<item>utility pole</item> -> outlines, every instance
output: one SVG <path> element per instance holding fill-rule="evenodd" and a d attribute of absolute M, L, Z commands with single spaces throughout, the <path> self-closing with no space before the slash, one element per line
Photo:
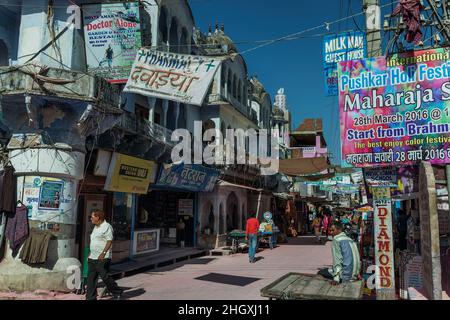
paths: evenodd
<path fill-rule="evenodd" d="M 375 256 L 376 266 L 378 270 L 382 270 L 385 277 L 381 277 L 379 272 L 377 276 L 381 279 L 377 279 L 377 300 L 395 300 L 395 281 L 394 266 L 392 220 L 392 203 L 390 187 L 373 187 L 373 194 L 374 216 L 374 230 Z M 377 57 L 382 55 L 381 44 L 381 9 L 378 0 L 363 0 L 363 6 L 366 17 L 366 34 L 368 58 Z M 378 245 L 377 239 L 381 234 L 391 241 L 384 242 L 388 247 L 384 247 L 385 250 Z"/>

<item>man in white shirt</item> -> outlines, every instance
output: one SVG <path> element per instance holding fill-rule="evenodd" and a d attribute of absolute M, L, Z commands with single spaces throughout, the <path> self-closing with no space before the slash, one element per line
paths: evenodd
<path fill-rule="evenodd" d="M 97 286 L 98 278 L 100 275 L 108 290 L 113 295 L 113 299 L 120 300 L 123 291 L 112 278 L 108 274 L 111 261 L 111 257 L 113 234 L 113 228 L 109 223 L 105 221 L 105 213 L 102 211 L 92 211 L 91 217 L 91 221 L 95 226 L 91 234 L 90 241 L 90 253 L 88 261 L 87 297 L 86 295 L 87 300 L 97 300 Z"/>

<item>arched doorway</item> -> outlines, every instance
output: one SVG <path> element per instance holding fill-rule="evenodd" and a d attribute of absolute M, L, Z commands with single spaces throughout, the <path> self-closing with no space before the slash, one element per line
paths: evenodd
<path fill-rule="evenodd" d="M 231 231 L 239 228 L 239 216 L 238 212 L 239 204 L 238 198 L 234 192 L 231 192 L 228 197 L 227 200 L 227 231 L 229 232 Z"/>
<path fill-rule="evenodd" d="M 245 228 L 247 219 L 247 213 L 245 209 L 246 209 L 245 206 L 245 204 L 242 204 L 242 228 Z"/>
<path fill-rule="evenodd" d="M 213 207 L 212 203 L 208 201 L 203 206 L 203 208 L 201 218 L 201 231 L 204 232 L 206 228 L 209 228 L 211 235 L 214 231 L 214 227 L 215 219 Z"/>

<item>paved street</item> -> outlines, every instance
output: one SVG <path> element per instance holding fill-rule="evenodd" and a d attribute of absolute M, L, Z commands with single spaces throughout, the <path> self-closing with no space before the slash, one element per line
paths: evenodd
<path fill-rule="evenodd" d="M 275 250 L 265 249 L 257 254 L 258 261 L 254 264 L 249 264 L 247 254 L 238 254 L 230 256 L 216 256 L 204 257 L 180 263 L 153 271 L 140 274 L 119 280 L 118 284 L 128 289 L 124 295 L 125 299 L 148 300 L 185 299 L 200 300 L 220 300 L 265 299 L 260 296 L 260 289 L 289 272 L 316 273 L 318 269 L 331 264 L 331 241 L 324 245 L 315 245 L 313 237 L 301 237 L 303 238 L 289 239 L 289 243 L 279 245 Z"/>

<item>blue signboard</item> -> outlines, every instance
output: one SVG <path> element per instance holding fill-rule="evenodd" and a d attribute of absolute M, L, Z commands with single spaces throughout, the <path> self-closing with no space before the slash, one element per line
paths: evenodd
<path fill-rule="evenodd" d="M 348 32 L 335 35 L 325 36 L 323 46 L 324 68 L 325 92 L 325 96 L 338 96 L 338 87 L 337 64 L 339 62 L 358 59 L 362 59 L 366 57 L 366 42 L 365 33 L 357 31 L 352 32 Z"/>
<path fill-rule="evenodd" d="M 170 188 L 194 192 L 211 192 L 215 185 L 220 174 L 220 171 L 199 165 L 192 165 L 183 164 L 179 165 L 174 165 L 166 169 L 162 167 L 159 177 L 155 185 L 152 185 L 151 188 L 163 188 L 165 189 Z"/>

